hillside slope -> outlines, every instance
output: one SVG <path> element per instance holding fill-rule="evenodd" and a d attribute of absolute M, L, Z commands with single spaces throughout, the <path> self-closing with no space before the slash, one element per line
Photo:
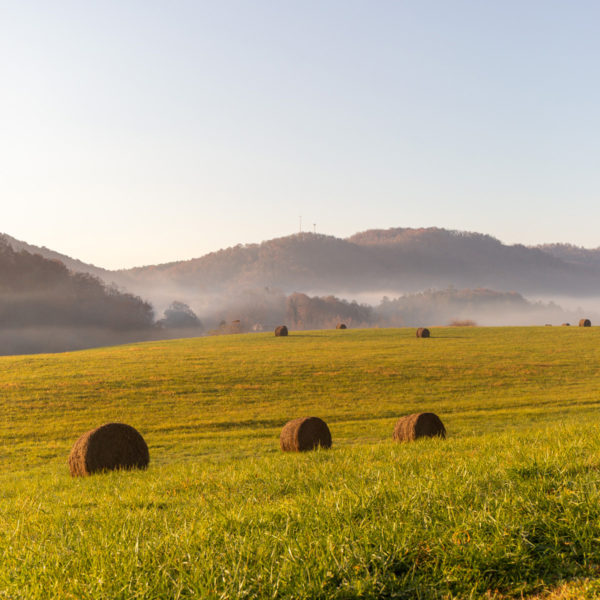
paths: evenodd
<path fill-rule="evenodd" d="M 505 245 L 493 237 L 481 234 L 431 228 L 427 229 L 406 229 L 372 230 L 344 239 L 315 234 L 299 234 L 267 241 L 260 244 L 240 245 L 208 254 L 196 259 L 128 270 L 119 272 L 122 284 L 141 293 L 149 293 L 150 288 L 167 284 L 181 290 L 209 293 L 229 291 L 246 287 L 274 287 L 287 291 L 355 293 L 378 290 L 413 291 L 436 287 L 490 288 L 500 290 L 514 290 L 524 293 L 550 293 L 570 295 L 592 295 L 600 292 L 600 264 L 569 261 L 538 248 L 529 248 L 522 245 Z"/>
<path fill-rule="evenodd" d="M 600 267 L 600 248 L 591 249 L 585 248 L 570 244 L 546 244 L 535 247 L 544 252 L 560 259 L 568 263 L 576 265 L 588 265 Z"/>
<path fill-rule="evenodd" d="M 37 246 L 17 239 L 5 233 L 0 233 L 0 243 L 4 243 L 17 251 L 25 251 L 34 254 L 38 254 L 47 259 L 60 261 L 70 270 L 77 273 L 89 273 L 101 278 L 108 282 L 111 280 L 111 271 L 73 258 L 50 249 L 44 246 Z"/>
<path fill-rule="evenodd" d="M 266 334 L 158 342 L 49 356 L 0 357 L 0 491 L 0 549 L 0 598 L 74 598 L 155 600 L 161 598 L 342 600 L 392 598 L 598 598 L 600 553 L 600 437 L 598 433 L 600 328 L 434 328 L 430 339 L 415 339 L 414 330 L 400 329 L 292 333 L 285 339 Z M 144 437 L 151 453 L 148 470 L 111 472 L 82 479 L 71 479 L 66 459 L 75 439 L 91 428 L 114 421 L 132 424 Z M 278 437 L 286 420 L 305 415 L 321 416 L 330 428 L 334 445 L 329 451 L 282 453 Z M 434 411 L 447 427 L 447 439 L 398 444 L 391 441 L 394 423 L 405 414 Z M 570 581 L 583 585 L 589 577 L 596 593 L 553 596 L 552 591 Z"/>
<path fill-rule="evenodd" d="M 51 260 L 24 250 L 18 251 L 0 239 L 0 354 L 57 351 L 145 338 L 154 329 L 154 314 L 151 306 L 132 294 L 124 293 L 107 286 L 99 279 L 88 273 L 73 273 L 60 260 Z"/>
<path fill-rule="evenodd" d="M 294 292 L 352 294 L 375 292 L 409 292 L 432 288 L 442 289 L 452 286 L 463 288 L 485 288 L 529 294 L 548 294 L 582 296 L 600 294 L 600 251 L 562 244 L 550 244 L 542 246 L 507 245 L 489 235 L 436 228 L 392 228 L 363 231 L 345 239 L 319 234 L 303 233 L 265 241 L 259 244 L 240 244 L 192 259 L 115 271 L 99 268 L 45 248 L 33 246 L 4 234 L 0 236 L 15 249 L 38 253 L 47 258 L 61 260 L 70 270 L 94 274 L 108 283 L 115 283 L 134 293 L 162 302 L 205 295 L 232 294 L 244 289 L 276 288 L 286 293 Z"/>

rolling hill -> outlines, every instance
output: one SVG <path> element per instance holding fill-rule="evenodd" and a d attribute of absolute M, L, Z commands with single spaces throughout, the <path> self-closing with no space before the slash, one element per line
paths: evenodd
<path fill-rule="evenodd" d="M 45 258 L 39 254 L 33 254 L 26 250 L 17 250 L 6 242 L 0 239 L 0 354 L 58 351 L 148 338 L 154 331 L 154 313 L 150 305 L 134 295 L 122 292 L 107 285 L 90 273 L 72 272 L 60 260 Z"/>
<path fill-rule="evenodd" d="M 34 254 L 38 254 L 50 260 L 57 260 L 61 262 L 70 270 L 76 273 L 90 273 L 107 281 L 111 278 L 109 270 L 86 263 L 55 251 L 43 246 L 37 246 L 17 239 L 5 233 L 0 233 L 0 242 L 5 244 L 17 251 L 25 251 Z"/>
<path fill-rule="evenodd" d="M 0 451 L 0 598 L 36 600 L 52 598 L 139 599 L 293 598 L 303 600 L 484 598 L 489 600 L 597 598 L 600 587 L 600 437 L 598 433 L 600 328 L 433 328 L 431 339 L 416 339 L 412 329 L 299 332 L 278 339 L 270 333 L 148 343 L 49 356 L 1 357 Z M 112 472 L 71 479 L 66 460 L 79 435 L 106 422 L 128 423 L 142 434 L 151 452 L 148 470 Z M 326 420 L 333 438 L 332 449 L 301 453 L 281 453 L 278 435 L 288 419 L 312 414 Z M 397 444 L 391 438 L 398 417 L 428 410 L 441 417 L 448 437 Z"/>
<path fill-rule="evenodd" d="M 114 275 L 121 284 L 139 293 L 151 293 L 152 288 L 167 284 L 181 290 L 209 293 L 232 291 L 236 289 L 269 286 L 288 292 L 299 290 L 318 293 L 361 293 L 380 290 L 411 291 L 452 286 L 467 288 L 489 288 L 499 290 L 514 290 L 527 294 L 593 295 L 600 293 L 600 261 L 590 259 L 594 251 L 560 252 L 555 245 L 550 248 L 507 245 L 488 235 L 431 228 L 427 229 L 395 229 L 366 231 L 345 239 L 316 234 L 299 234 L 271 240 L 258 244 L 238 245 L 194 259 L 121 271 Z"/>
<path fill-rule="evenodd" d="M 109 283 L 115 283 L 134 293 L 155 301 L 167 290 L 170 297 L 177 296 L 183 299 L 209 294 L 232 294 L 242 289 L 276 288 L 285 293 L 297 291 L 321 294 L 356 294 L 381 291 L 403 293 L 433 288 L 442 289 L 452 286 L 463 288 L 483 288 L 532 294 L 571 296 L 592 296 L 600 294 L 600 249 L 588 249 L 562 244 L 528 247 L 520 244 L 508 245 L 489 235 L 436 228 L 392 228 L 365 231 L 344 239 L 326 235 L 306 233 L 277 238 L 256 244 L 240 244 L 193 259 L 112 271 L 90 265 L 48 249 L 27 244 L 4 234 L 3 238 L 15 248 L 38 253 L 45 257 L 60 260 L 72 271 L 92 273 Z"/>

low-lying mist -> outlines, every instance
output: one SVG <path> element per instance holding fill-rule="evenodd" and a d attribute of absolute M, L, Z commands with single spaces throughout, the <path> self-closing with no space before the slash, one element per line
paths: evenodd
<path fill-rule="evenodd" d="M 568 323 L 576 326 L 581 318 L 589 318 L 593 323 L 600 323 L 600 314 L 592 300 L 570 298 L 566 308 L 548 299 L 531 301 L 516 293 L 485 290 L 460 290 L 453 288 L 398 295 L 389 292 L 382 296 L 376 293 L 360 295 L 358 300 L 329 295 L 312 295 L 296 292 L 287 294 L 282 291 L 265 287 L 260 289 L 244 289 L 235 294 L 186 294 L 180 289 L 162 289 L 153 297 L 155 321 L 142 329 L 84 325 L 76 321 L 69 323 L 62 311 L 60 323 L 38 323 L 37 318 L 45 315 L 29 306 L 25 314 L 29 315 L 30 325 L 7 318 L 0 329 L 0 355 L 59 352 L 142 341 L 220 334 L 271 331 L 278 325 L 285 324 L 292 330 L 333 328 L 341 322 L 353 328 L 440 326 L 456 324 L 474 324 L 482 326 L 524 326 Z M 0 309 L 0 317 L 14 314 Z M 93 315 L 88 312 L 88 319 L 93 323 Z"/>
<path fill-rule="evenodd" d="M 63 326 L 43 326 L 2 329 L 0 333 L 0 355 L 11 355 L 62 352 L 151 340 L 157 338 L 157 332 L 146 330 L 132 330 L 120 332 L 109 329 L 97 327 Z"/>
<path fill-rule="evenodd" d="M 14 247 L 14 240 L 0 238 L 0 354 L 55 352 L 145 340 L 270 330 L 283 323 L 293 330 L 332 328 L 342 321 L 349 327 L 397 327 L 442 326 L 461 323 L 489 326 L 576 323 L 583 317 L 600 322 L 600 298 L 589 296 L 597 293 L 598 271 L 590 270 L 589 259 L 579 264 L 570 249 L 565 259 L 537 250 L 519 246 L 507 247 L 487 236 L 440 230 L 398 230 L 375 231 L 350 241 L 317 235 L 290 236 L 251 246 L 237 246 L 194 260 L 136 269 L 125 272 L 89 271 L 85 264 L 70 260 L 68 268 L 54 253 Z M 499 289 L 519 289 L 547 296 L 523 296 L 516 292 L 494 291 L 483 286 Z M 448 286 L 452 281 L 464 289 Z"/>
<path fill-rule="evenodd" d="M 270 330 L 280 324 L 286 324 L 293 329 L 313 329 L 334 327 L 339 321 L 355 327 L 445 326 L 458 322 L 471 322 L 483 326 L 523 326 L 570 323 L 575 324 L 584 317 L 596 322 L 600 321 L 600 312 L 594 309 L 598 305 L 589 299 L 580 302 L 571 297 L 567 309 L 549 299 L 532 301 L 515 292 L 501 292 L 484 289 L 456 289 L 451 287 L 443 290 L 429 290 L 419 293 L 400 294 L 371 292 L 358 295 L 354 298 L 345 298 L 341 295 L 313 295 L 296 292 L 289 294 L 270 288 L 240 290 L 237 294 L 191 295 L 187 297 L 179 292 L 178 300 L 187 303 L 200 320 L 206 332 L 217 333 Z M 163 294 L 160 307 L 165 306 L 169 294 Z"/>

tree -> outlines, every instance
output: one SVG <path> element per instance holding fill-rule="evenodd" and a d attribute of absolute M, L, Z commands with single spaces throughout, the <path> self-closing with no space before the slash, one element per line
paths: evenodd
<path fill-rule="evenodd" d="M 164 318 L 159 321 L 159 324 L 167 328 L 202 328 L 202 324 L 200 320 L 190 307 L 186 304 L 178 301 L 173 301 L 164 313 Z"/>

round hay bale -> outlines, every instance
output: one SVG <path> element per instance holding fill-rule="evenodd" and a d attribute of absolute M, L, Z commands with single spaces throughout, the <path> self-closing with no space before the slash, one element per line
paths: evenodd
<path fill-rule="evenodd" d="M 229 326 L 228 329 L 228 333 L 234 334 L 238 334 L 242 332 L 241 320 L 233 320 Z"/>
<path fill-rule="evenodd" d="M 342 323 L 338 323 L 336 326 L 336 329 L 347 329 L 347 328 L 346 324 Z"/>
<path fill-rule="evenodd" d="M 285 325 L 281 325 L 276 327 L 274 332 L 276 337 L 277 336 L 288 336 L 288 330 L 286 326 Z"/>
<path fill-rule="evenodd" d="M 147 468 L 149 461 L 149 451 L 146 443 L 138 431 L 129 425 L 118 423 L 108 423 L 85 433 L 74 443 L 68 458 L 69 469 L 72 476 L 86 476 L 99 471 L 121 469 Z"/>
<path fill-rule="evenodd" d="M 419 338 L 428 338 L 430 337 L 430 333 L 429 329 L 425 328 L 418 328 L 416 333 L 416 337 Z"/>
<path fill-rule="evenodd" d="M 422 437 L 446 437 L 446 431 L 442 422 L 438 416 L 433 413 L 415 413 L 399 419 L 395 426 L 393 434 L 393 439 L 400 442 L 405 441 L 412 441 Z"/>
<path fill-rule="evenodd" d="M 568 323 L 563 323 L 562 326 L 570 326 L 570 323 L 566 322 Z"/>
<path fill-rule="evenodd" d="M 581 319 L 579 322 L 579 327 L 591 327 L 591 321 L 588 319 Z"/>
<path fill-rule="evenodd" d="M 304 418 L 299 418 L 288 422 L 283 428 L 280 435 L 280 446 L 282 451 L 292 451 L 296 452 L 312 450 L 318 447 L 330 448 L 332 444 L 332 439 L 330 431 L 326 423 L 321 419 L 317 417 L 308 417 Z"/>

